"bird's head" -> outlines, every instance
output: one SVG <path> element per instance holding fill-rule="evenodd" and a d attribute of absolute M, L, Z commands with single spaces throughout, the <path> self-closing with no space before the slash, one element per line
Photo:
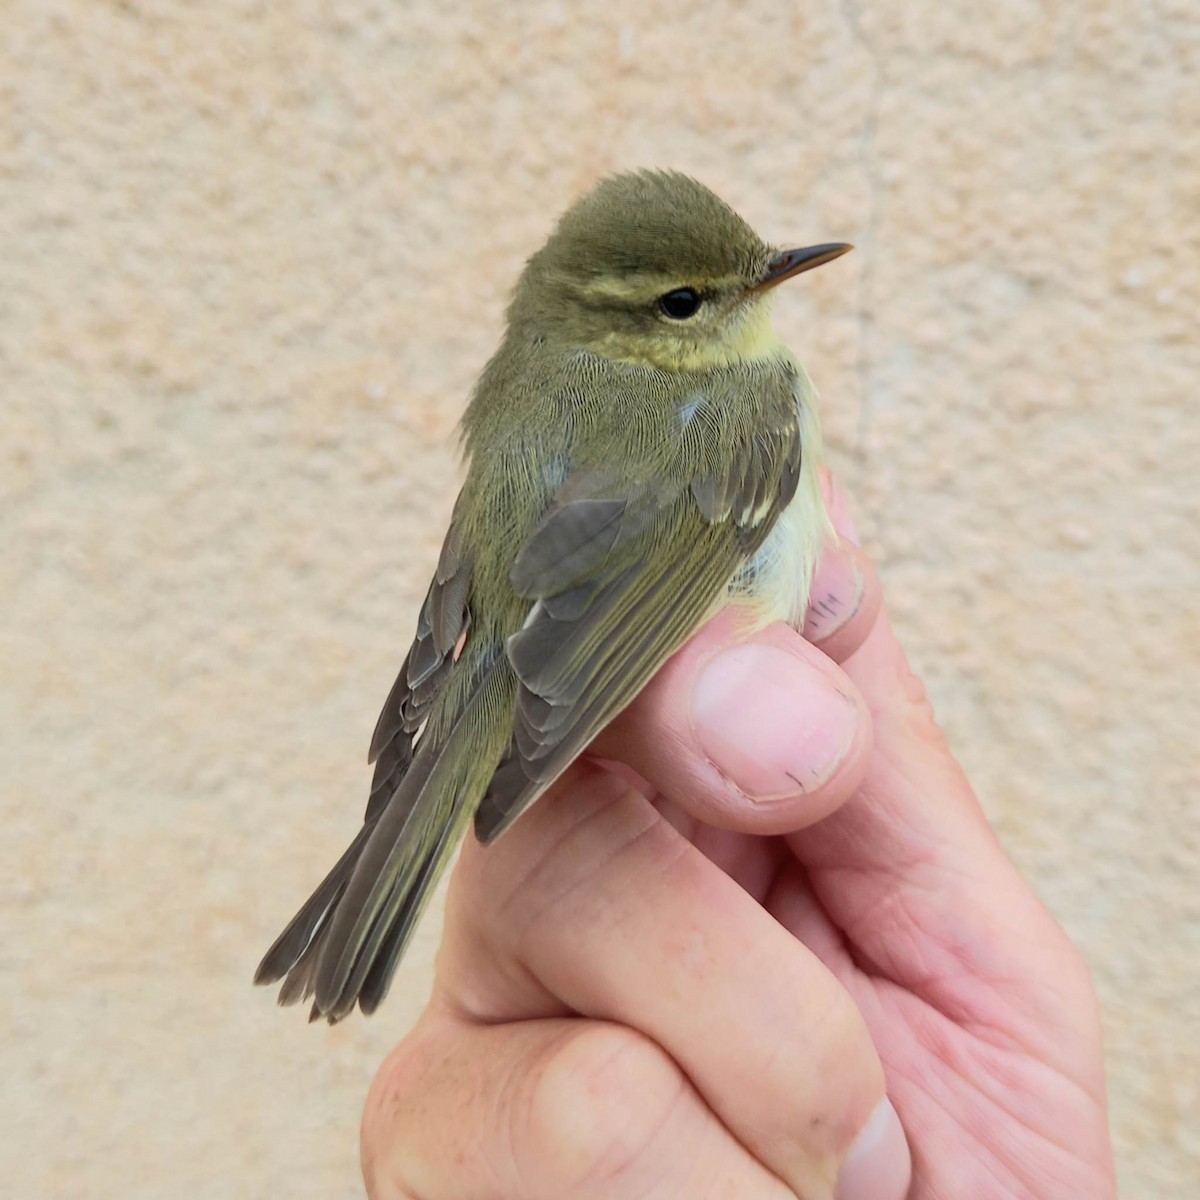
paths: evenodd
<path fill-rule="evenodd" d="M 769 326 L 767 299 L 771 289 L 784 279 L 832 260 L 851 248 L 837 243 L 783 252 L 768 245 L 721 198 L 691 178 L 675 172 L 644 171 L 608 177 L 569 209 L 543 248 L 531 258 L 517 288 L 509 314 L 513 327 L 559 345 L 577 347 L 606 357 L 664 369 L 698 369 L 771 356 L 779 346 Z"/>

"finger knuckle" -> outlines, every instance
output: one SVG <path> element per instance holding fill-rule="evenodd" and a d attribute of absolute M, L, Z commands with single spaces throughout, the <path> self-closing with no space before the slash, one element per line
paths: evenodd
<path fill-rule="evenodd" d="M 598 1186 L 608 1179 L 629 1171 L 653 1149 L 659 1133 L 684 1094 L 686 1084 L 677 1066 L 657 1045 L 634 1031 L 620 1026 L 596 1024 L 574 1033 L 551 1047 L 529 1073 L 526 1095 L 512 1109 L 511 1133 L 514 1158 L 521 1163 L 522 1176 L 536 1174 L 550 1191 L 559 1194 Z"/>

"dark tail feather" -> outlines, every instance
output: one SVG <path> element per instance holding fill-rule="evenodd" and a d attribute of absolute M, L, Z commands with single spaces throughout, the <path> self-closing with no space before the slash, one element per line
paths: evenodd
<path fill-rule="evenodd" d="M 278 1003 L 282 1006 L 289 1006 L 309 998 L 313 991 L 315 971 L 320 940 L 318 935 L 312 940 L 288 973 L 279 992 Z"/>
<path fill-rule="evenodd" d="M 336 865 L 272 946 L 258 968 L 254 983 L 267 985 L 283 979 L 277 1002 L 282 1006 L 290 1006 L 314 996 L 318 968 L 328 940 L 332 914 L 341 900 L 350 877 L 375 823 L 366 824 Z M 370 1016 L 386 996 L 396 969 L 441 874 L 441 870 L 455 848 L 463 823 L 450 821 L 405 891 L 394 919 L 387 920 L 387 907 L 379 916 L 372 931 L 382 936 L 368 938 L 352 975 L 362 980 L 352 979 L 362 1011 Z M 314 1004 L 309 1021 L 325 1018 L 332 1024 L 344 1017 L 353 1006 L 353 998 L 346 1012 L 327 1013 Z"/>
<path fill-rule="evenodd" d="M 315 949 L 318 932 L 346 886 L 375 824 L 373 820 L 364 825 L 338 861 L 272 945 L 257 968 L 254 980 L 255 985 L 271 985 L 290 973 L 306 958 L 312 961 L 311 951 Z M 293 1003 L 299 996 L 286 997 L 290 989 L 286 984 L 280 996 L 280 1004 Z"/>
<path fill-rule="evenodd" d="M 427 733 L 417 744 L 415 756 L 386 804 L 378 805 L 350 847 L 266 954 L 255 981 L 268 984 L 285 977 L 279 1003 L 293 1003 L 316 996 L 310 1019 L 341 1020 L 358 1004 L 366 1014 L 374 1011 L 387 993 L 394 972 L 441 875 L 469 822 L 510 734 L 514 679 L 503 659 L 499 667 L 481 666 L 454 719 Z"/>
<path fill-rule="evenodd" d="M 323 1019 L 336 1024 L 352 1011 L 355 997 L 365 1015 L 371 1015 L 386 995 L 395 971 L 416 927 L 418 918 L 426 908 L 440 873 L 431 855 L 401 900 L 397 915 L 390 919 L 387 908 L 377 917 L 366 944 L 356 960 L 345 992 L 352 998 L 344 1006 L 327 1011 L 321 1008 L 319 1001 L 314 1001 L 309 1016 L 310 1023 Z M 305 972 L 303 995 L 305 999 L 315 994 L 315 966 Z"/>
<path fill-rule="evenodd" d="M 359 994 L 359 1005 L 364 1015 L 371 1015 L 386 996 L 396 969 L 435 887 L 444 865 L 457 844 L 457 836 L 451 841 L 452 826 L 448 825 L 434 849 L 426 858 L 408 896 L 382 944 L 366 976 Z"/>
<path fill-rule="evenodd" d="M 378 962 L 371 993 L 377 1004 L 413 927 L 488 783 L 509 736 L 515 681 L 505 659 L 481 666 L 453 719 L 425 732 L 407 773 L 383 812 L 323 933 L 315 986 L 316 1006 L 325 1017 L 338 1020 L 353 1008 Z"/>

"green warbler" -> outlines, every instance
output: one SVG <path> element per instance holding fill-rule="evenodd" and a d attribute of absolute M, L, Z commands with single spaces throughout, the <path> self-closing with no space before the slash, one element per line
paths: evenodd
<path fill-rule="evenodd" d="M 374 777 L 362 827 L 347 850 L 266 954 L 255 980 L 266 985 L 282 979 L 281 1004 L 312 998 L 312 1019 L 340 1020 L 358 1004 L 366 1014 L 377 1008 L 436 882 L 471 820 L 481 843 L 493 841 L 557 778 L 695 629 L 729 603 L 743 611 L 747 630 L 780 619 L 799 625 L 827 521 L 817 485 L 819 430 L 810 383 L 768 323 L 772 287 L 850 250 L 845 243 L 782 251 L 769 246 L 712 191 L 680 173 L 638 172 L 606 178 L 568 211 L 517 282 L 503 343 L 482 373 L 462 423 L 469 466 L 408 654 L 376 726 L 370 748 Z"/>

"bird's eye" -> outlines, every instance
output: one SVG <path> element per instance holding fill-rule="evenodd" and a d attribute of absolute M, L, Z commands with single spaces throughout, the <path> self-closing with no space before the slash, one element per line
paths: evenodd
<path fill-rule="evenodd" d="M 696 291 L 690 288 L 681 288 L 662 295 L 658 300 L 658 305 L 663 314 L 674 320 L 683 320 L 691 317 L 698 311 L 703 300 Z"/>

